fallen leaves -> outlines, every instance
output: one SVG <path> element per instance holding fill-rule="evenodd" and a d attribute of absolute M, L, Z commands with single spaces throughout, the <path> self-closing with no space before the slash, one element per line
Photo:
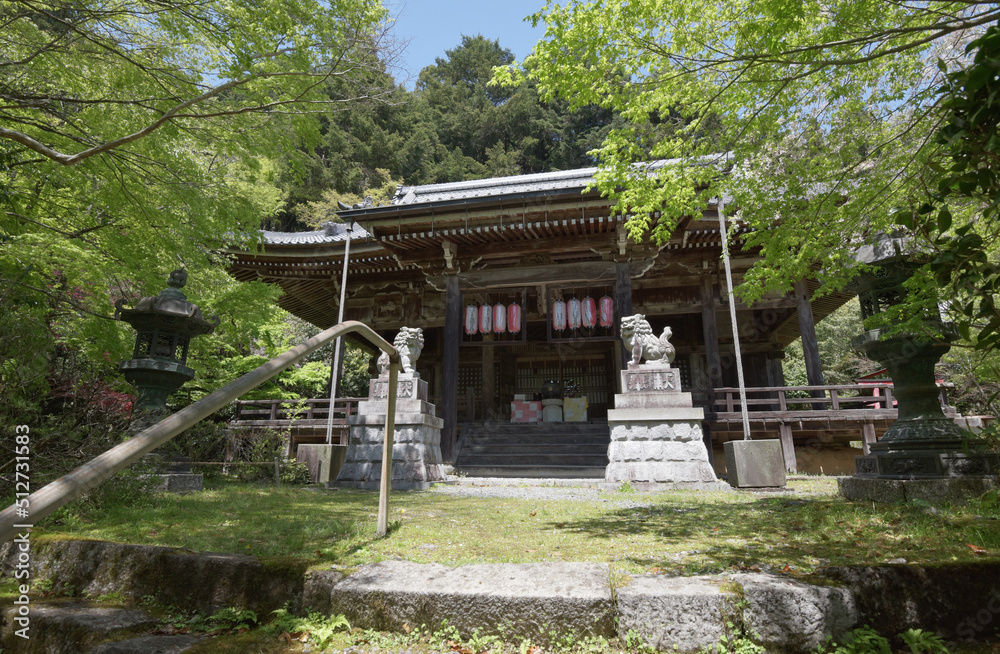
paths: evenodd
<path fill-rule="evenodd" d="M 290 645 L 294 642 L 299 642 L 304 643 L 308 642 L 309 632 L 294 632 L 296 633 L 283 632 L 279 637 L 279 639 Z"/>
<path fill-rule="evenodd" d="M 988 554 L 988 550 L 979 546 L 972 544 L 966 544 L 972 550 L 974 554 L 979 555 L 984 555 Z"/>

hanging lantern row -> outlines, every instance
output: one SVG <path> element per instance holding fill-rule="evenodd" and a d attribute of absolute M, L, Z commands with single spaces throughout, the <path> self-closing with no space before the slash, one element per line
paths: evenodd
<path fill-rule="evenodd" d="M 600 304 L 599 323 L 601 327 L 608 328 L 612 327 L 614 323 L 614 304 L 612 298 L 608 296 L 605 296 L 600 299 Z"/>
<path fill-rule="evenodd" d="M 507 332 L 514 334 L 520 333 L 522 311 L 520 305 L 516 302 L 506 305 L 498 302 L 494 305 L 486 304 L 479 306 L 471 304 L 466 306 L 465 317 L 465 333 L 470 336 L 479 333 L 483 334 L 492 333 L 501 334 Z"/>
<path fill-rule="evenodd" d="M 604 328 L 611 328 L 614 323 L 613 301 L 611 297 L 605 296 L 600 299 L 598 313 L 598 303 L 589 296 L 581 301 L 574 297 L 567 302 L 560 298 L 553 302 L 551 312 L 552 326 L 554 330 L 561 331 L 582 328 L 591 329 L 598 324 Z"/>

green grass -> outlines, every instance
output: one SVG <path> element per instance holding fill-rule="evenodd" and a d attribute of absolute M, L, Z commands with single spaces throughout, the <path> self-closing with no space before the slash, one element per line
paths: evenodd
<path fill-rule="evenodd" d="M 1000 507 L 995 492 L 961 506 L 932 507 L 926 504 L 880 505 L 847 502 L 837 497 L 833 479 L 809 478 L 789 482 L 792 493 L 680 492 L 623 494 L 603 491 L 600 502 L 465 498 L 435 491 L 393 493 L 390 499 L 391 534 L 383 540 L 374 536 L 378 493 L 354 490 L 329 491 L 306 487 L 216 483 L 203 492 L 185 495 L 157 494 L 150 501 L 95 509 L 82 505 L 61 511 L 35 532 L 34 539 L 82 538 L 179 547 L 197 551 L 231 552 L 265 557 L 295 557 L 326 569 L 332 564 L 348 567 L 390 559 L 454 565 L 474 563 L 569 561 L 607 562 L 620 573 L 696 574 L 750 568 L 806 574 L 823 565 L 879 563 L 902 558 L 913 564 L 979 560 L 1000 555 Z M 646 507 L 628 508 L 634 502 L 649 503 Z"/>

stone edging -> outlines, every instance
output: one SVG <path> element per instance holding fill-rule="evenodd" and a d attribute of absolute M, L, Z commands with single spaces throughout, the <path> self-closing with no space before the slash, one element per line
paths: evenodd
<path fill-rule="evenodd" d="M 307 573 L 305 563 L 264 564 L 252 557 L 93 541 L 42 542 L 33 547 L 33 579 L 53 579 L 53 591 L 72 588 L 79 594 L 95 596 L 116 591 L 134 602 L 148 596 L 183 609 L 210 613 L 228 606 L 253 609 L 260 617 L 287 604 L 293 609 L 345 615 L 353 626 L 398 630 L 423 624 L 436 627 L 446 620 L 465 634 L 504 627 L 507 638 L 531 638 L 541 643 L 558 634 L 613 636 L 635 632 L 647 643 L 666 650 L 693 651 L 718 641 L 732 624 L 756 632 L 769 651 L 809 651 L 830 637 L 839 638 L 856 626 L 868 624 L 891 636 L 911 627 L 929 629 L 949 639 L 970 639 L 1000 632 L 1000 561 L 922 567 L 914 565 L 831 567 L 808 583 L 791 577 L 763 573 L 684 577 L 615 575 L 606 563 L 487 564 L 453 567 L 389 560 L 348 571 L 332 570 Z M 9 569 L 15 552 L 7 545 L 0 549 L 0 566 Z"/>

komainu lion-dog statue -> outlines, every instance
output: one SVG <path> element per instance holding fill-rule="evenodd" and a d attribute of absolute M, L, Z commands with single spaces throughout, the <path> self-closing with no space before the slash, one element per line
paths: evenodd
<path fill-rule="evenodd" d="M 649 363 L 672 363 L 675 357 L 675 349 L 669 341 L 672 331 L 670 327 L 665 327 L 661 335 L 657 337 L 653 334 L 653 330 L 643 314 L 637 314 L 621 318 L 621 336 L 625 346 L 632 354 L 631 365 L 638 365 L 643 358 Z"/>
<path fill-rule="evenodd" d="M 401 363 L 401 373 L 411 373 L 415 371 L 415 364 L 421 353 L 424 344 L 424 340 L 421 328 L 402 327 L 393 341 L 393 346 L 399 351 Z M 387 354 L 383 353 L 376 362 L 381 376 L 388 373 L 389 359 Z"/>

